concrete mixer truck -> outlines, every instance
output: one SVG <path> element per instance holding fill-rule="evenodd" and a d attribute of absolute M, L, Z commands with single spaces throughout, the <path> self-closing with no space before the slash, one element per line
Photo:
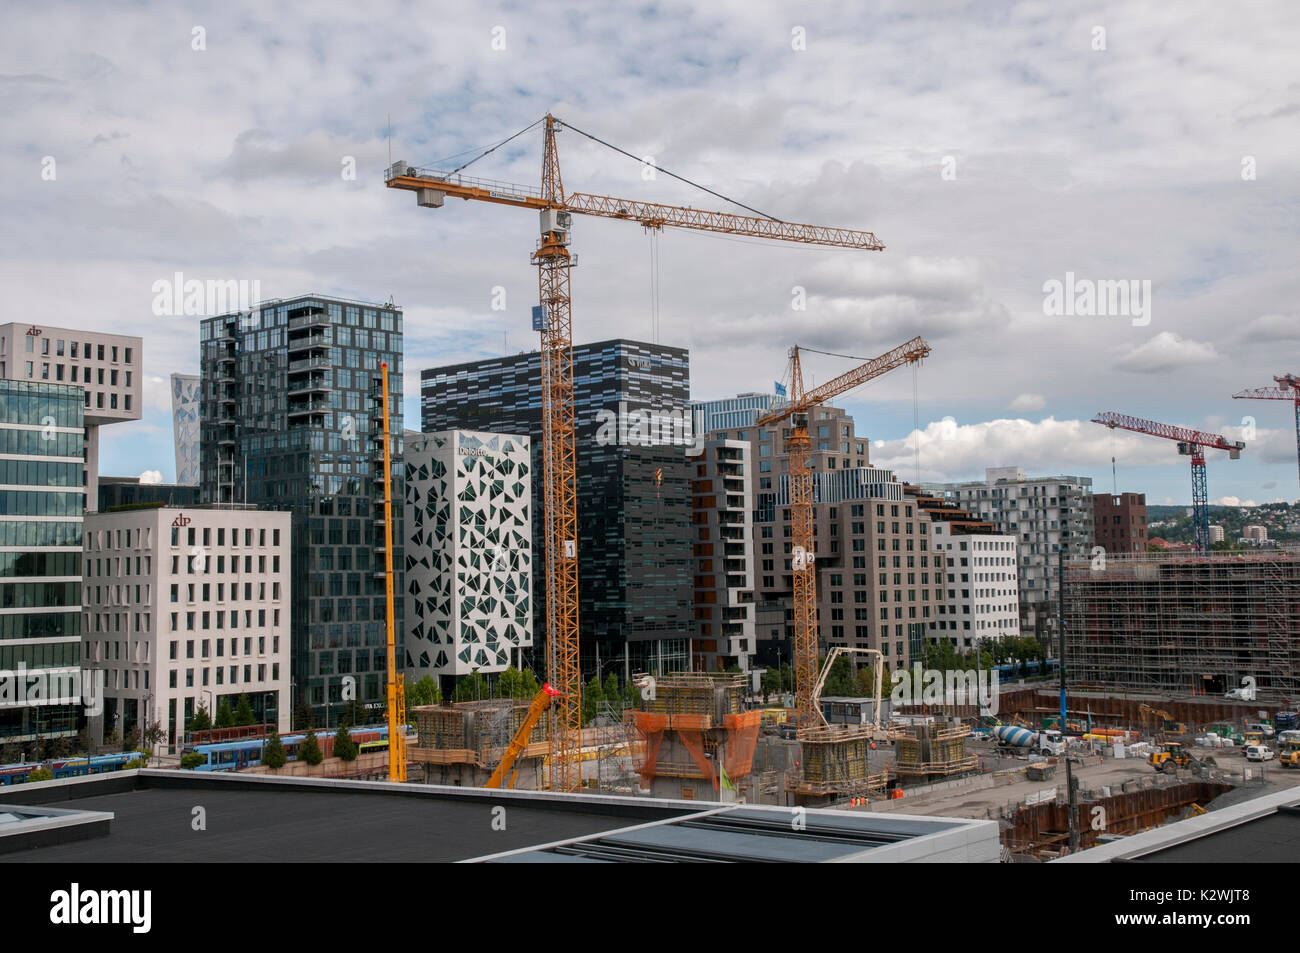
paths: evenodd
<path fill-rule="evenodd" d="M 994 727 L 991 733 L 1000 746 L 1007 749 L 1015 749 L 1021 753 L 1035 753 L 1045 755 L 1062 755 L 1065 750 L 1065 742 L 1059 730 L 1039 730 L 1013 725 L 1002 725 Z"/>

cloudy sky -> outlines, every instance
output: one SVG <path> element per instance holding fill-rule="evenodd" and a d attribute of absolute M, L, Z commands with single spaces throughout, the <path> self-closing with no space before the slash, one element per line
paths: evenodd
<path fill-rule="evenodd" d="M 1255 419 L 1241 460 L 1211 454 L 1210 499 L 1297 499 L 1294 417 L 1288 403 L 1233 401 L 1231 393 L 1300 368 L 1300 273 L 1296 268 L 1300 185 L 1300 8 L 1291 2 L 809 4 L 724 0 L 701 4 L 164 3 L 11 5 L 0 38 L 1 277 L 7 319 L 135 333 L 145 337 L 146 418 L 106 431 L 102 472 L 174 476 L 166 376 L 197 371 L 197 317 L 153 314 L 153 283 L 173 277 L 257 281 L 264 298 L 316 292 L 398 303 L 406 310 L 406 421 L 416 425 L 419 369 L 537 347 L 528 320 L 536 295 L 536 216 L 523 210 L 458 202 L 430 211 L 382 183 L 391 156 L 425 167 L 460 162 L 552 111 L 560 119 L 780 219 L 874 230 L 884 252 L 802 247 L 669 230 L 658 237 L 658 340 L 690 348 L 695 398 L 766 389 L 783 376 L 790 343 L 870 358 L 919 333 L 934 347 L 920 371 L 896 370 L 842 401 L 874 441 L 873 461 L 912 479 L 926 480 L 979 478 L 987 465 L 1087 475 L 1109 490 L 1114 454 L 1122 490 L 1146 491 L 1150 502 L 1188 502 L 1189 469 L 1172 442 L 1109 431 L 1087 421 L 1104 409 L 1240 436 L 1245 415 Z M 574 340 L 653 339 L 651 239 L 632 223 L 579 218 L 574 236 Z M 704 207 L 729 207 L 569 131 L 558 138 L 566 189 Z M 1045 285 L 1080 280 L 1150 282 L 1142 314 L 1045 314 Z M 485 177 L 537 185 L 542 140 L 536 128 L 466 170 Z M 804 372 L 820 382 L 852 366 L 847 359 L 809 355 Z"/>

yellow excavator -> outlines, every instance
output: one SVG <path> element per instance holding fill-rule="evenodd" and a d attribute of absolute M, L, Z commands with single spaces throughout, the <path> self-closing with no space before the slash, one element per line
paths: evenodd
<path fill-rule="evenodd" d="M 1300 768 L 1300 741 L 1289 741 L 1284 743 L 1281 750 L 1277 756 L 1277 761 L 1285 768 L 1293 769 Z"/>
<path fill-rule="evenodd" d="M 550 707 L 554 699 L 563 694 L 546 683 L 534 698 L 520 727 L 505 750 L 503 757 L 485 786 L 489 788 L 500 788 L 507 775 L 509 775 L 508 789 L 513 789 L 519 775 L 514 763 L 527 746 L 532 731 L 542 716 Z"/>

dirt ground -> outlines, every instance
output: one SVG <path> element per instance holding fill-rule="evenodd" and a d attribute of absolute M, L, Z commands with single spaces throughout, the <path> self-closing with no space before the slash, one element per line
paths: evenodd
<path fill-rule="evenodd" d="M 907 794 L 900 799 L 883 802 L 875 801 L 865 809 L 921 815 L 984 818 L 1000 807 L 1022 802 L 1033 793 L 1066 787 L 1065 764 L 1059 764 L 1053 779 L 1041 782 L 1006 779 L 982 789 L 960 788 L 927 793 Z M 1211 749 L 1193 748 L 1197 757 L 1214 757 L 1219 769 L 1235 781 L 1243 782 L 1243 770 L 1249 770 L 1252 778 L 1231 796 L 1233 800 L 1258 796 L 1290 787 L 1300 787 L 1300 770 L 1285 770 L 1274 761 L 1262 763 L 1246 762 L 1239 749 Z M 1096 756 L 1086 756 L 1084 765 L 1074 764 L 1073 769 L 1082 789 L 1099 790 L 1108 785 L 1117 794 L 1125 780 L 1148 778 L 1157 773 L 1145 760 L 1134 758 L 1117 759 L 1106 756 L 1099 764 Z M 967 748 L 980 756 L 983 766 L 1000 770 L 1028 764 L 1025 759 L 997 758 L 991 743 L 973 742 Z M 1182 770 L 1178 775 L 1190 780 L 1193 774 Z"/>

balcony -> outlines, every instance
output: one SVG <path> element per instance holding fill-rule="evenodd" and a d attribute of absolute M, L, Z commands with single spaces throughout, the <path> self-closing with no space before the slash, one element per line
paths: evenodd
<path fill-rule="evenodd" d="M 289 340 L 287 346 L 288 353 L 292 354 L 315 350 L 324 351 L 330 347 L 330 342 L 325 334 L 312 334 Z"/>
<path fill-rule="evenodd" d="M 323 311 L 321 312 L 289 318 L 288 327 L 290 331 L 304 328 L 321 327 L 328 326 L 332 323 L 329 314 Z"/>
<path fill-rule="evenodd" d="M 313 414 L 323 414 L 330 409 L 329 400 L 316 399 L 300 403 L 295 403 L 288 406 L 287 412 L 290 419 Z"/>
<path fill-rule="evenodd" d="M 324 369 L 330 367 L 331 363 L 327 358 L 317 357 L 289 361 L 287 370 L 290 375 L 301 373 L 318 368 Z"/>

